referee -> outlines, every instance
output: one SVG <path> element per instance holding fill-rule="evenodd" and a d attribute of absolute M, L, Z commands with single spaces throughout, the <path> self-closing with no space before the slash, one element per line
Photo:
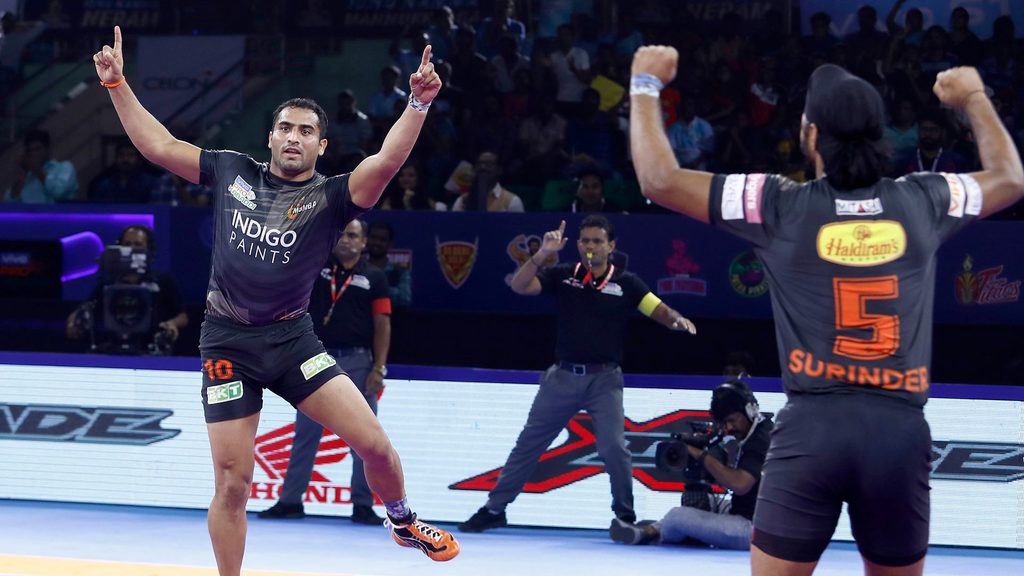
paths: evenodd
<path fill-rule="evenodd" d="M 620 367 L 627 319 L 636 309 L 668 328 L 696 333 L 693 323 L 660 301 L 637 276 L 610 263 L 609 256 L 615 249 L 615 232 L 609 221 L 602 216 L 592 215 L 582 221 L 577 246 L 582 261 L 541 270 L 540 264 L 566 245 L 564 220 L 558 230 L 546 232 L 541 249 L 521 266 L 511 280 L 512 290 L 521 295 L 555 294 L 558 307 L 558 328 L 555 363 L 544 372 L 526 424 L 506 462 L 486 504 L 458 528 L 464 532 L 478 532 L 507 525 L 505 509 L 517 496 L 532 473 L 542 453 L 578 411 L 586 410 L 592 418 L 598 452 L 610 477 L 613 512 L 618 519 L 631 524 L 636 518 L 633 506 L 631 457 L 624 443 L 623 375 Z"/>

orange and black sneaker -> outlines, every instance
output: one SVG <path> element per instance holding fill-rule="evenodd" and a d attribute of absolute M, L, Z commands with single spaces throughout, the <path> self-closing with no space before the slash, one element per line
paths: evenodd
<path fill-rule="evenodd" d="M 454 537 L 446 531 L 419 521 L 414 513 L 408 523 L 396 524 L 389 518 L 385 519 L 384 524 L 388 529 L 396 543 L 401 546 L 419 549 L 432 560 L 441 562 L 450 560 L 459 554 L 460 546 Z"/>

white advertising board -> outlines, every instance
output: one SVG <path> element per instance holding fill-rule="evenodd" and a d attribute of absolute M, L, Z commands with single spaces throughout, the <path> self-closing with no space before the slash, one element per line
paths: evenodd
<path fill-rule="evenodd" d="M 0 372 L 0 498 L 64 501 L 192 508 L 206 508 L 213 494 L 213 476 L 201 403 L 199 372 L 94 367 L 7 365 Z M 537 386 L 517 383 L 389 379 L 378 415 L 403 460 L 410 502 L 423 519 L 462 522 L 480 507 L 524 422 Z M 939 458 L 933 469 L 931 543 L 1024 549 L 1024 412 L 1024 401 L 933 398 L 925 409 Z M 611 516 L 609 485 L 587 431 L 588 419 L 579 416 L 551 445 L 552 456 L 539 466 L 523 494 L 507 509 L 512 524 L 606 529 Z M 653 440 L 666 436 L 670 424 L 707 408 L 711 394 L 706 390 L 627 388 L 624 399 L 629 447 L 634 454 L 636 511 L 640 518 L 658 519 L 680 500 L 675 480 L 653 467 Z M 268 391 L 255 445 L 256 461 L 250 511 L 263 510 L 275 501 L 287 466 L 294 409 Z M 351 459 L 343 443 L 321 446 L 307 498 L 307 514 L 349 515 Z M 777 412 L 785 402 L 782 393 L 757 393 L 763 412 Z M 845 517 L 834 535 L 839 540 L 852 540 Z"/>

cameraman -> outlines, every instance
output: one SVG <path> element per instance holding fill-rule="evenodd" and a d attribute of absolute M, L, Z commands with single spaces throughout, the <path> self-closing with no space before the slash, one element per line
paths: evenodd
<path fill-rule="evenodd" d="M 748 386 L 740 380 L 729 380 L 712 391 L 711 414 L 724 433 L 737 439 L 736 445 L 727 450 L 726 463 L 714 457 L 718 450 L 710 452 L 690 445 L 686 446 L 689 457 L 701 461 L 716 483 L 732 492 L 731 501 L 726 503 L 720 496 L 707 495 L 717 500 L 708 511 L 688 506 L 673 507 L 661 521 L 646 525 L 631 525 L 614 519 L 609 530 L 612 540 L 628 544 L 679 543 L 690 538 L 718 548 L 729 549 L 750 549 L 752 521 L 757 498 L 762 467 L 766 457 L 773 423 L 768 417 L 760 414 L 756 400 Z"/>
<path fill-rule="evenodd" d="M 176 283 L 171 276 L 152 270 L 152 264 L 155 253 L 153 230 L 143 224 L 125 227 L 118 241 L 118 245 L 128 247 L 146 254 L 145 273 L 130 272 L 119 277 L 111 284 L 149 286 L 154 292 L 153 311 L 157 316 L 158 323 L 152 333 L 146 335 L 146 341 L 132 351 L 139 353 L 147 352 L 159 354 L 169 354 L 181 330 L 188 325 L 188 318 L 181 304 L 181 297 Z M 108 351 L 115 344 L 107 340 L 117 335 L 103 329 L 103 311 L 104 287 L 111 282 L 101 281 L 88 299 L 68 316 L 66 331 L 69 339 L 77 340 L 87 335 L 92 336 L 91 348 L 95 351 Z M 102 336 L 101 341 L 96 341 L 96 336 Z"/>

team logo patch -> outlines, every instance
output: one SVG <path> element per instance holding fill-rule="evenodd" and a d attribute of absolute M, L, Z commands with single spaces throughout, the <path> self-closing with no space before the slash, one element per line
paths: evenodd
<path fill-rule="evenodd" d="M 734 257 L 729 266 L 728 273 L 730 285 L 737 294 L 750 298 L 760 297 L 768 291 L 769 286 L 763 264 L 752 251 L 746 251 Z"/>
<path fill-rule="evenodd" d="M 286 215 L 287 219 L 294 219 L 301 213 L 314 209 L 317 205 L 317 201 L 313 200 L 312 202 L 301 203 L 301 202 L 294 203 L 290 205 Z"/>
<path fill-rule="evenodd" d="M 817 251 L 820 259 L 840 265 L 857 267 L 876 266 L 896 260 L 904 254 L 906 249 L 906 232 L 899 222 L 887 220 L 874 220 L 872 221 L 850 221 L 827 224 L 820 229 L 817 238 Z"/>
<path fill-rule="evenodd" d="M 974 263 L 972 256 L 967 255 L 962 265 L 962 271 L 955 278 L 955 298 L 962 305 L 984 305 L 1014 303 L 1020 300 L 1022 280 L 1011 281 L 1003 276 L 1004 266 L 1000 265 L 974 272 Z"/>
<path fill-rule="evenodd" d="M 248 183 L 240 175 L 235 178 L 233 183 L 228 186 L 228 190 L 234 198 L 251 210 L 256 208 L 255 200 L 256 196 L 252 189 L 252 186 Z"/>
<path fill-rule="evenodd" d="M 207 403 L 210 405 L 222 403 L 235 400 L 241 398 L 243 395 L 244 388 L 241 381 L 234 381 L 218 385 L 207 387 Z"/>
<path fill-rule="evenodd" d="M 352 286 L 367 290 L 371 289 L 370 288 L 370 282 L 366 276 L 360 275 L 353 275 L 351 283 Z"/>
<path fill-rule="evenodd" d="M 602 288 L 601 293 L 610 295 L 615 296 L 623 296 L 623 290 L 621 286 L 616 283 L 610 282 Z"/>
<path fill-rule="evenodd" d="M 326 369 L 336 365 L 336 360 L 325 352 L 323 352 L 307 360 L 301 364 L 300 368 L 305 380 L 309 380 L 314 376 Z"/>
<path fill-rule="evenodd" d="M 862 200 L 847 200 L 835 199 L 836 214 L 842 216 L 868 216 L 882 214 L 883 208 L 880 199 L 876 198 Z"/>
<path fill-rule="evenodd" d="M 442 272 L 445 278 L 454 289 L 460 288 L 467 280 L 474 266 L 478 250 L 479 239 L 477 238 L 472 244 L 464 241 L 451 241 L 441 242 L 435 236 L 437 258 Z"/>

